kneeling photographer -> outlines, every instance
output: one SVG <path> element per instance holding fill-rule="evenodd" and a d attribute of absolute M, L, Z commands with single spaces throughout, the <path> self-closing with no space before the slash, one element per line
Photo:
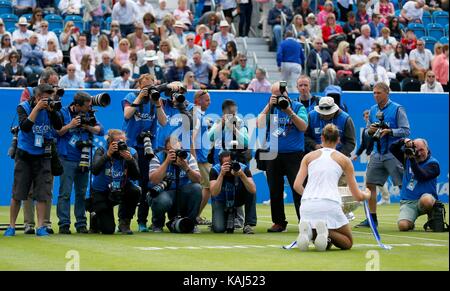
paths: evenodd
<path fill-rule="evenodd" d="M 124 119 L 123 128 L 126 134 L 129 145 L 136 149 L 138 156 L 138 162 L 141 175 L 139 182 L 142 192 L 139 202 L 137 215 L 139 232 L 148 232 L 147 224 L 147 220 L 149 209 L 148 203 L 146 201 L 146 194 L 148 191 L 148 182 L 149 162 L 154 156 L 153 150 L 156 140 L 158 122 L 163 128 L 167 122 L 167 118 L 163 108 L 163 103 L 158 90 L 154 86 L 155 80 L 153 75 L 143 73 L 137 81 L 137 86 L 140 91 L 128 93 L 122 101 L 122 106 L 124 113 Z"/>
<path fill-rule="evenodd" d="M 200 184 L 201 177 L 197 162 L 188 150 L 182 150 L 180 141 L 173 137 L 165 140 L 165 150 L 157 153 L 150 163 L 149 176 L 150 183 L 153 184 L 148 194 L 148 201 L 152 209 L 152 228 L 153 232 L 162 232 L 165 220 L 165 214 L 168 214 L 169 221 L 166 225 L 171 232 L 200 232 L 195 224 L 202 199 L 202 188 Z"/>
<path fill-rule="evenodd" d="M 70 227 L 70 199 L 73 185 L 75 188 L 75 201 L 74 208 L 76 220 L 75 226 L 77 233 L 88 233 L 85 212 L 85 199 L 89 176 L 91 157 L 91 153 L 93 145 L 93 135 L 104 136 L 104 130 L 101 124 L 96 120 L 92 106 L 99 105 L 99 100 L 109 104 L 109 95 L 105 94 L 92 97 L 88 94 L 84 92 L 77 92 L 74 97 L 73 102 L 68 106 L 61 109 L 64 127 L 57 132 L 59 136 L 58 145 L 58 150 L 64 171 L 60 179 L 60 183 L 57 208 L 57 214 L 59 221 L 59 234 L 71 234 Z"/>
<path fill-rule="evenodd" d="M 245 204 L 245 220 L 243 230 L 243 234 L 254 234 L 253 228 L 256 224 L 257 219 L 256 214 L 256 187 L 251 174 L 249 167 L 244 164 L 237 161 L 235 152 L 229 151 L 222 151 L 219 156 L 220 163 L 213 166 L 210 172 L 210 187 L 212 198 L 212 230 L 217 233 L 221 233 L 225 232 L 230 233 L 234 233 L 234 221 L 236 216 L 237 208 Z"/>
<path fill-rule="evenodd" d="M 130 226 L 141 192 L 139 187 L 135 185 L 132 181 L 138 180 L 140 176 L 137 159 L 137 154 L 134 149 L 127 146 L 125 134 L 123 131 L 115 129 L 108 130 L 107 144 L 107 148 L 99 147 L 95 153 L 92 166 L 92 172 L 94 176 L 91 191 L 91 195 L 85 208 L 91 213 L 91 221 L 90 228 L 93 233 L 113 234 L 115 230 L 114 214 L 113 210 L 114 206 L 119 205 L 118 215 L 119 219 L 119 231 L 123 234 L 132 234 Z"/>
<path fill-rule="evenodd" d="M 440 174 L 440 167 L 439 163 L 431 154 L 426 140 L 420 138 L 413 140 L 407 139 L 401 139 L 393 143 L 390 147 L 390 151 L 404 166 L 404 171 L 400 196 L 400 212 L 398 220 L 398 227 L 400 231 L 405 231 L 414 230 L 416 220 L 420 215 L 428 214 L 428 221 L 424 227 L 425 229 L 430 228 L 434 231 L 440 232 L 444 231 L 446 227 L 445 218 L 445 209 L 442 203 L 438 201 L 437 190 L 437 179 Z"/>

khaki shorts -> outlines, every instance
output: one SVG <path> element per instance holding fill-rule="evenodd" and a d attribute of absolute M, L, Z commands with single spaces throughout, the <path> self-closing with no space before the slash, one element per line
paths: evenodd
<path fill-rule="evenodd" d="M 420 216 L 426 214 L 426 213 L 420 206 L 419 200 L 401 200 L 400 203 L 400 213 L 398 218 L 398 222 L 402 220 L 406 220 L 411 222 L 414 223 L 417 219 Z M 424 195 L 431 196 L 435 201 L 435 198 L 430 194 L 426 193 L 421 196 L 422 198 Z"/>
<path fill-rule="evenodd" d="M 198 163 L 199 171 L 200 169 L 201 179 L 201 183 L 202 188 L 207 189 L 209 189 L 210 185 L 209 177 L 210 171 L 212 167 L 211 164 L 207 163 Z"/>

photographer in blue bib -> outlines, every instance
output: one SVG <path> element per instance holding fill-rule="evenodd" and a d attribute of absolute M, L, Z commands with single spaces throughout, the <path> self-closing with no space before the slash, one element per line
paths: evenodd
<path fill-rule="evenodd" d="M 136 149 L 138 156 L 138 161 L 140 172 L 139 184 L 142 190 L 141 196 L 139 201 L 137 219 L 139 232 L 148 232 L 147 223 L 147 219 L 149 211 L 149 207 L 146 199 L 146 195 L 148 191 L 148 182 L 149 162 L 154 156 L 153 148 L 156 142 L 158 123 L 163 127 L 167 125 L 167 117 L 164 111 L 162 99 L 160 99 L 160 94 L 155 85 L 155 80 L 154 75 L 146 74 L 142 74 L 137 81 L 137 88 L 141 91 L 128 93 L 122 101 L 122 106 L 124 113 L 123 131 L 125 131 L 129 145 Z"/>
<path fill-rule="evenodd" d="M 152 232 L 163 232 L 166 212 L 168 217 L 169 221 L 166 225 L 171 232 L 181 232 L 185 233 L 190 232 L 199 233 L 196 221 L 202 199 L 202 186 L 200 185 L 201 177 L 197 162 L 193 156 L 186 150 L 182 149 L 180 141 L 176 137 L 172 136 L 165 140 L 165 149 L 156 154 L 150 163 L 149 170 L 149 179 L 152 184 L 148 193 L 148 202 L 152 210 Z M 183 221 L 177 226 L 178 221 Z"/>
<path fill-rule="evenodd" d="M 286 220 L 283 197 L 284 189 L 284 176 L 287 176 L 292 192 L 297 218 L 300 219 L 299 213 L 300 203 L 300 195 L 294 190 L 293 185 L 299 169 L 301 161 L 304 155 L 304 133 L 307 129 L 308 121 L 307 110 L 301 103 L 291 100 L 286 90 L 287 82 L 282 81 L 273 83 L 269 102 L 258 117 L 257 123 L 259 128 L 267 128 L 267 138 L 269 146 L 269 154 L 273 154 L 277 155 L 273 159 L 265 161 L 265 167 L 270 194 L 270 200 L 272 220 L 274 224 L 266 231 L 271 232 L 281 232 L 286 231 L 288 222 Z"/>
<path fill-rule="evenodd" d="M 400 195 L 400 212 L 398 220 L 398 230 L 405 231 L 413 230 L 415 226 L 415 222 L 420 215 L 428 214 L 428 221 L 427 225 L 434 231 L 444 231 L 444 219 L 445 214 L 443 204 L 438 201 L 437 190 L 437 179 L 440 174 L 440 166 L 438 161 L 431 154 L 427 141 L 423 139 L 418 139 L 412 140 L 407 138 L 401 139 L 391 144 L 390 151 L 395 157 L 400 162 L 404 165 L 405 170 L 403 176 L 402 187 Z"/>
<path fill-rule="evenodd" d="M 253 180 L 251 171 L 248 166 L 237 161 L 236 152 L 224 150 L 220 153 L 219 157 L 220 163 L 213 166 L 210 172 L 210 180 L 212 200 L 212 230 L 216 233 L 233 233 L 235 228 L 234 224 L 237 208 L 245 204 L 245 220 L 243 230 L 243 234 L 254 234 L 253 226 L 256 226 L 257 219 L 256 212 L 256 186 Z"/>
<path fill-rule="evenodd" d="M 35 92 L 34 97 L 27 101 L 20 103 L 17 109 L 19 124 L 17 146 L 15 154 L 14 178 L 10 211 L 10 225 L 3 236 L 15 236 L 15 225 L 22 201 L 27 200 L 31 189 L 32 197 L 37 203 L 36 207 L 37 211 L 37 225 L 36 236 L 48 236 L 47 228 L 44 224 L 45 213 L 48 202 L 52 199 L 53 177 L 52 157 L 57 159 L 56 147 L 54 143 L 54 130 L 60 130 L 62 127 L 62 121 L 59 111 L 61 107 L 60 101 L 55 100 L 55 91 L 53 87 L 47 84 L 41 84 L 35 88 Z"/>
<path fill-rule="evenodd" d="M 71 223 L 70 218 L 70 199 L 73 185 L 75 188 L 75 200 L 74 209 L 76 220 L 75 226 L 77 233 L 88 233 L 85 212 L 85 199 L 89 176 L 92 149 L 93 145 L 93 135 L 104 136 L 104 127 L 96 120 L 92 106 L 106 106 L 110 104 L 110 99 L 109 95 L 104 93 L 93 97 L 84 92 L 77 92 L 74 97 L 72 103 L 68 106 L 61 109 L 64 126 L 57 132 L 59 136 L 58 145 L 58 150 L 65 173 L 61 174 L 57 208 L 57 214 L 59 221 L 59 234 L 71 234 L 70 227 Z"/>
<path fill-rule="evenodd" d="M 109 129 L 108 134 L 106 147 L 99 147 L 96 151 L 93 159 L 92 168 L 93 179 L 90 196 L 86 201 L 86 210 L 91 213 L 90 228 L 91 233 L 113 234 L 115 230 L 114 214 L 113 207 L 119 204 L 118 214 L 119 222 L 118 231 L 124 234 L 133 234 L 130 228 L 131 218 L 132 220 L 141 192 L 140 187 L 135 185 L 133 181 L 139 180 L 140 174 L 138 164 L 138 156 L 136 150 L 130 147 L 126 143 L 126 137 L 123 131 L 116 129 Z"/>

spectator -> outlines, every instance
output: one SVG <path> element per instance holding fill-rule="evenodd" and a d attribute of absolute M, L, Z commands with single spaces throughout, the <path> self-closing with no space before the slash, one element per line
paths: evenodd
<path fill-rule="evenodd" d="M 371 52 L 371 50 L 372 44 L 376 41 L 370 36 L 371 34 L 371 29 L 369 25 L 363 25 L 361 28 L 361 36 L 358 37 L 355 41 L 355 46 L 359 44 L 361 44 L 363 48 L 363 53 L 367 55 Z"/>
<path fill-rule="evenodd" d="M 54 0 L 37 0 L 36 3 L 37 8 L 39 8 L 43 9 L 44 13 L 47 14 L 55 13 L 56 11 L 56 6 L 58 5 L 54 4 L 57 2 Z"/>
<path fill-rule="evenodd" d="M 210 41 L 211 33 L 209 29 L 206 25 L 202 24 L 200 25 L 198 25 L 196 29 L 196 34 L 194 42 L 194 44 L 200 46 L 204 51 L 210 48 Z"/>
<path fill-rule="evenodd" d="M 43 53 L 43 60 L 45 67 L 52 67 L 57 73 L 61 75 L 65 73 L 66 70 L 63 65 L 63 59 L 62 50 L 58 49 L 56 44 L 58 40 L 51 38 L 47 41 L 47 48 Z"/>
<path fill-rule="evenodd" d="M 383 52 L 381 45 L 377 43 L 374 43 L 372 46 L 372 52 L 376 52 L 379 54 L 380 58 L 378 64 L 378 65 L 384 67 L 388 72 L 389 70 L 388 76 L 390 72 L 389 61 L 387 54 Z M 392 76 L 392 78 L 395 78 L 395 76 Z"/>
<path fill-rule="evenodd" d="M 47 49 L 48 40 L 53 39 L 57 49 L 59 49 L 59 43 L 58 38 L 56 35 L 53 31 L 48 31 L 49 26 L 48 22 L 44 20 L 40 24 L 41 30 L 40 28 L 40 33 L 38 33 L 38 43 L 40 47 L 44 50 L 48 50 Z"/>
<path fill-rule="evenodd" d="M 361 34 L 361 25 L 357 22 L 356 21 L 356 17 L 353 11 L 351 11 L 347 14 L 347 18 L 348 20 L 343 26 L 343 32 L 346 34 L 347 38 L 347 42 L 349 43 L 351 52 L 352 51 L 354 51 L 355 43 L 356 38 L 360 36 Z"/>
<path fill-rule="evenodd" d="M 149 38 L 143 31 L 143 24 L 139 23 L 135 23 L 135 32 L 132 33 L 127 36 L 127 38 L 130 44 L 130 49 L 135 50 L 139 50 L 144 48 L 144 42 L 148 40 L 149 40 Z"/>
<path fill-rule="evenodd" d="M 439 93 L 444 92 L 442 85 L 437 80 L 436 82 L 436 77 L 435 73 L 431 70 L 428 70 L 426 74 L 426 78 L 424 83 L 421 85 L 420 92 L 427 92 L 425 93 L 437 92 Z"/>
<path fill-rule="evenodd" d="M 394 17 L 389 20 L 388 25 L 387 25 L 390 30 L 390 35 L 396 39 L 398 41 L 399 41 L 403 38 L 404 34 L 405 34 L 400 25 L 399 21 L 397 17 Z"/>
<path fill-rule="evenodd" d="M 292 22 L 288 27 L 287 25 L 286 31 L 292 31 L 293 33 L 293 37 L 300 40 L 303 44 L 305 42 L 309 35 L 304 26 L 303 16 L 299 15 L 295 15 Z"/>
<path fill-rule="evenodd" d="M 366 5 L 367 4 L 362 1 L 358 3 L 358 8 L 356 16 L 357 20 L 356 20 L 359 25 L 362 26 L 368 24 L 370 21 L 370 16 L 367 14 Z"/>
<path fill-rule="evenodd" d="M 157 37 L 159 38 L 160 37 L 160 33 L 158 25 L 156 23 L 156 18 L 150 13 L 148 12 L 144 14 L 142 19 L 143 21 L 143 33 L 147 35 L 150 39 Z M 141 1 L 143 0 L 139 0 Z"/>
<path fill-rule="evenodd" d="M 437 57 L 435 57 L 433 64 L 432 69 L 436 76 L 436 80 L 444 87 L 444 91 L 448 92 L 449 72 L 449 46 L 450 45 L 447 44 L 443 45 L 443 53 L 441 54 Z"/>
<path fill-rule="evenodd" d="M 284 27 L 290 24 L 292 20 L 293 16 L 292 11 L 288 7 L 283 4 L 283 0 L 276 0 L 275 5 L 269 12 L 268 20 L 268 24 L 272 26 L 273 38 L 276 44 L 275 48 L 277 49 L 283 38 L 282 33 L 282 26 Z M 282 18 L 282 14 L 286 17 L 286 23 Z"/>
<path fill-rule="evenodd" d="M 271 0 L 257 0 L 255 1 L 259 3 L 259 8 L 261 12 L 259 21 L 258 25 L 258 29 L 262 29 L 262 37 L 267 40 L 270 39 L 270 32 L 268 24 L 268 15 L 270 8 L 271 4 Z M 307 13 L 304 17 L 305 19 L 306 17 Z"/>
<path fill-rule="evenodd" d="M 230 67 L 237 65 L 239 62 L 239 54 L 237 50 L 236 43 L 233 41 L 231 41 L 226 44 L 226 51 L 227 57 L 229 64 Z"/>
<path fill-rule="evenodd" d="M 15 46 L 14 48 L 11 44 L 11 35 L 9 34 L 5 34 L 1 37 L 0 52 L 0 65 L 5 66 L 6 64 L 9 60 L 9 56 L 11 52 L 16 51 Z"/>
<path fill-rule="evenodd" d="M 334 7 L 332 2 L 328 0 L 329 1 L 326 1 L 323 7 L 323 10 L 320 11 L 317 16 L 317 21 L 318 25 L 322 26 L 326 24 L 327 20 L 327 18 L 330 14 L 334 14 Z"/>
<path fill-rule="evenodd" d="M 412 29 L 408 29 L 406 33 L 406 37 L 401 40 L 401 42 L 404 46 L 405 47 L 405 51 L 409 54 L 412 50 L 416 49 L 417 43 L 417 39 L 413 30 Z"/>
<path fill-rule="evenodd" d="M 183 33 L 183 32 L 186 27 L 182 22 L 178 21 L 174 24 L 174 32 L 176 32 L 169 36 L 168 40 L 172 48 L 172 49 L 180 50 L 185 44 L 185 39 Z"/>
<path fill-rule="evenodd" d="M 140 67 L 139 72 L 141 75 L 145 74 L 149 74 L 153 76 L 155 84 L 159 85 L 160 84 L 165 82 L 165 79 L 163 69 L 158 65 L 157 64 L 158 57 L 155 51 L 151 50 L 152 51 L 147 51 L 144 57 L 144 61 L 147 62 L 142 66 Z"/>
<path fill-rule="evenodd" d="M 107 36 L 105 35 L 100 35 L 97 46 L 94 50 L 95 62 L 97 65 L 101 63 L 102 63 L 102 58 L 103 54 L 107 53 L 110 59 L 114 59 L 115 55 L 114 50 L 109 46 L 109 42 Z"/>
<path fill-rule="evenodd" d="M 213 34 L 220 31 L 219 22 L 220 24 L 220 17 L 215 13 L 211 13 L 206 24 L 210 30 Z"/>
<path fill-rule="evenodd" d="M 141 49 L 137 51 L 136 52 L 138 59 L 138 65 L 141 66 L 145 64 L 144 57 L 147 51 L 154 50 L 155 50 L 155 44 L 150 40 L 148 40 L 144 42 L 144 48 Z"/>
<path fill-rule="evenodd" d="M 20 63 L 20 55 L 15 51 L 13 51 L 9 54 L 8 59 L 9 63 L 6 63 L 5 68 L 6 81 L 9 83 L 11 87 L 26 87 L 27 85 L 27 80 L 24 73 L 24 68 Z"/>
<path fill-rule="evenodd" d="M 215 64 L 219 72 L 222 70 L 229 70 L 228 62 L 227 57 L 223 54 L 221 55 L 220 55 L 216 61 L 216 64 Z M 218 76 L 215 81 L 216 81 L 216 84 L 220 83 L 220 80 Z"/>
<path fill-rule="evenodd" d="M 267 80 L 266 76 L 266 72 L 265 70 L 261 68 L 257 68 L 255 72 L 255 78 L 253 79 L 252 80 L 247 88 L 247 90 L 258 93 L 269 93 L 271 90 L 271 83 Z"/>
<path fill-rule="evenodd" d="M 217 86 L 219 90 L 239 90 L 240 88 L 239 84 L 234 80 L 230 78 L 230 74 L 231 74 L 229 70 L 224 69 L 220 71 L 219 70 L 218 79 L 219 77 L 219 82 Z"/>
<path fill-rule="evenodd" d="M 421 39 L 417 39 L 417 48 L 411 51 L 409 55 L 410 62 L 412 70 L 412 76 L 419 79 L 419 81 L 424 82 L 425 80 L 425 75 L 428 70 L 431 69 L 431 63 L 433 58 L 432 54 L 430 50 L 425 48 L 425 42 Z"/>
<path fill-rule="evenodd" d="M 130 79 L 131 75 L 130 70 L 127 68 L 121 68 L 119 72 L 119 77 L 114 78 L 111 84 L 111 89 L 130 89 L 131 87 Z"/>
<path fill-rule="evenodd" d="M 344 0 L 338 0 L 337 3 L 338 8 L 340 12 L 340 18 L 339 20 L 344 22 L 348 21 L 348 20 L 347 16 L 349 12 L 353 11 L 353 4 L 357 5 L 356 4 L 356 1 Z"/>
<path fill-rule="evenodd" d="M 44 69 L 43 60 L 43 50 L 39 47 L 38 42 L 38 37 L 35 33 L 30 36 L 29 43 L 24 43 L 21 50 L 22 54 L 22 58 L 21 63 L 24 67 L 24 72 L 27 78 L 32 78 L 36 75 L 40 75 Z"/>
<path fill-rule="evenodd" d="M 10 87 L 10 84 L 6 82 L 6 77 L 5 70 L 4 66 L 0 65 L 0 87 Z"/>
<path fill-rule="evenodd" d="M 108 53 L 103 53 L 102 58 L 102 63 L 96 66 L 95 72 L 96 82 L 97 82 L 96 86 L 100 88 L 109 88 L 114 78 L 118 77 L 120 68 L 118 66 L 111 62 L 111 58 Z"/>
<path fill-rule="evenodd" d="M 177 9 L 174 10 L 173 15 L 174 16 L 176 21 L 179 21 L 188 26 L 188 30 L 192 30 L 190 28 L 194 19 L 193 17 L 193 13 L 188 9 L 187 4 L 187 0 L 178 0 L 178 5 Z"/>
<path fill-rule="evenodd" d="M 242 37 L 248 37 L 248 36 L 250 29 L 252 17 L 252 12 L 253 8 L 252 1 L 250 0 L 240 0 L 238 3 L 237 13 L 239 14 L 239 36 Z"/>
<path fill-rule="evenodd" d="M 349 43 L 345 41 L 341 41 L 343 42 L 340 42 L 337 49 L 333 54 L 333 64 L 336 71 L 337 78 L 339 79 L 343 77 L 352 76 L 353 74 L 353 66 L 351 63 L 351 57 L 349 53 Z"/>
<path fill-rule="evenodd" d="M 89 31 L 85 33 L 87 40 L 87 46 L 89 46 L 95 51 L 97 48 L 100 36 L 101 36 L 100 27 L 100 23 L 96 22 L 92 22 L 92 24 Z"/>
<path fill-rule="evenodd" d="M 313 10 L 310 7 L 311 1 L 309 0 L 303 0 L 302 2 L 301 0 L 301 5 L 296 8 L 294 12 L 294 15 L 301 15 L 303 20 L 304 20 L 304 25 L 308 24 L 307 23 L 307 17 L 311 14 L 313 14 Z"/>
<path fill-rule="evenodd" d="M 209 49 L 204 52 L 202 56 L 203 62 L 205 62 L 211 65 L 215 65 L 215 63 L 219 56 L 220 56 L 224 53 L 223 52 L 219 47 L 218 49 L 218 43 L 215 41 L 211 41 L 209 48 Z"/>
<path fill-rule="evenodd" d="M 380 0 L 375 4 L 374 9 L 374 14 L 378 14 L 381 18 L 380 20 L 383 24 L 387 25 L 390 18 L 395 16 L 395 9 L 393 3 L 392 3 L 387 0 Z"/>
<path fill-rule="evenodd" d="M 191 66 L 193 63 L 193 57 L 195 52 L 202 54 L 203 50 L 200 46 L 194 44 L 195 37 L 194 34 L 190 33 L 186 36 L 186 43 L 179 51 L 180 55 L 184 55 L 187 56 L 188 60 L 188 64 Z"/>
<path fill-rule="evenodd" d="M 165 40 L 162 40 L 160 44 L 160 49 L 157 54 L 158 60 L 158 65 L 165 70 L 174 65 L 174 61 L 178 58 L 178 53 L 174 50 L 172 48 L 169 41 Z"/>
<path fill-rule="evenodd" d="M 92 48 L 86 45 L 87 41 L 87 39 L 86 35 L 82 34 L 78 37 L 78 45 L 74 47 L 70 50 L 70 62 L 75 65 L 80 65 L 82 59 L 84 55 L 89 55 L 91 60 L 91 66 L 95 66 L 95 57 Z"/>
<path fill-rule="evenodd" d="M 183 55 L 181 55 L 176 59 L 175 64 L 175 65 L 170 67 L 167 72 L 166 75 L 166 81 L 170 83 L 176 81 L 180 81 L 184 80 L 184 76 L 187 72 L 192 70 L 187 66 L 187 61 L 188 61 L 187 57 Z"/>
<path fill-rule="evenodd" d="M 12 35 L 13 44 L 17 50 L 21 50 L 23 45 L 28 42 L 30 37 L 33 33 L 32 31 L 27 29 L 28 25 L 29 25 L 25 17 L 20 17 L 18 23 L 15 25 L 19 28 L 15 30 L 14 31 Z"/>
<path fill-rule="evenodd" d="M 254 77 L 254 69 L 249 67 L 247 64 L 247 58 L 245 55 L 241 55 L 239 59 L 239 64 L 231 68 L 231 78 L 235 80 L 239 85 L 240 89 L 241 89 L 245 90 L 250 82 Z"/>
<path fill-rule="evenodd" d="M 136 0 L 136 5 L 137 11 L 136 20 L 142 23 L 143 24 L 145 19 L 145 15 L 151 14 L 152 16 L 155 15 L 155 12 L 153 8 L 152 4 L 148 3 L 148 1 L 144 0 Z M 151 22 L 155 23 L 156 20 L 153 16 L 153 21 Z"/>
<path fill-rule="evenodd" d="M 418 22 L 420 23 L 422 22 L 423 12 L 423 8 L 425 5 L 425 1 L 423 0 L 416 0 L 414 1 L 409 1 L 404 4 L 401 11 L 401 15 L 399 19 L 401 23 L 406 24 L 414 22 Z"/>
<path fill-rule="evenodd" d="M 61 48 L 63 55 L 63 61 L 66 66 L 70 62 L 70 52 L 72 48 L 77 46 L 77 43 L 79 35 L 79 31 L 77 27 L 75 27 L 73 22 L 72 21 L 68 21 L 65 25 L 64 29 L 59 38 L 61 44 Z"/>
<path fill-rule="evenodd" d="M 115 52 L 115 54 L 114 63 L 120 67 L 121 67 L 128 61 L 130 53 L 131 53 L 130 46 L 128 39 L 124 38 L 119 42 L 119 47 Z"/>
<path fill-rule="evenodd" d="M 310 13 L 307 17 L 306 19 L 308 23 L 305 27 L 306 32 L 308 33 L 309 39 L 310 41 L 314 41 L 312 40 L 317 37 L 322 38 L 322 30 L 321 26 L 316 23 L 316 16 L 312 13 Z"/>
<path fill-rule="evenodd" d="M 81 15 L 81 0 L 60 0 L 58 7 L 62 17 L 64 18 L 68 15 Z"/>
<path fill-rule="evenodd" d="M 381 30 L 384 26 L 385 25 L 381 22 L 381 18 L 380 15 L 376 14 L 373 14 L 372 17 L 372 21 L 368 24 L 371 30 L 370 36 L 375 39 L 381 36 Z"/>
<path fill-rule="evenodd" d="M 159 0 L 159 7 L 155 8 L 154 11 L 154 15 L 156 19 L 158 25 L 161 25 L 163 21 L 163 18 L 167 16 L 167 15 L 171 15 L 171 11 L 167 8 L 167 1 L 165 0 Z"/>
<path fill-rule="evenodd" d="M 41 22 L 44 20 L 43 15 L 43 10 L 40 8 L 36 8 L 35 10 L 34 8 L 32 15 L 29 25 L 29 29 L 37 33 L 39 33 L 41 29 Z"/>
<path fill-rule="evenodd" d="M 390 84 L 386 69 L 378 64 L 380 56 L 377 52 L 371 52 L 368 58 L 370 62 L 362 66 L 359 76 L 359 79 L 362 85 L 363 91 L 372 91 L 376 83 L 383 83 L 388 86 Z"/>
<path fill-rule="evenodd" d="M 226 20 L 229 24 L 230 23 L 233 21 L 234 15 L 233 17 L 233 12 L 237 7 L 237 1 L 235 0 L 220 0 L 220 4 Z"/>
<path fill-rule="evenodd" d="M 277 55 L 277 64 L 279 72 L 281 72 L 282 76 L 282 80 L 286 81 L 291 88 L 295 88 L 294 84 L 301 73 L 305 60 L 303 49 L 299 41 L 294 38 L 294 33 L 291 31 L 287 31 L 285 34 L 286 38 L 281 43 L 278 48 Z"/>
<path fill-rule="evenodd" d="M 84 1 L 83 2 L 84 6 L 83 11 L 83 22 L 87 23 L 87 27 L 85 28 L 90 28 L 93 24 L 94 23 L 102 23 L 105 15 L 109 14 L 110 16 L 111 12 L 111 8 L 106 2 L 104 6 L 106 10 L 103 10 L 103 4 L 104 0 L 86 0 Z"/>
<path fill-rule="evenodd" d="M 111 29 L 108 38 L 110 42 L 111 46 L 114 50 L 115 51 L 119 48 L 119 44 L 122 38 L 122 33 L 120 29 L 120 26 L 118 21 L 112 21 L 111 24 Z"/>
<path fill-rule="evenodd" d="M 221 21 L 220 22 L 220 32 L 215 32 L 211 40 L 215 40 L 218 44 L 219 46 L 222 50 L 226 50 L 226 46 L 228 42 L 235 42 L 235 36 L 231 33 L 229 31 L 230 26 L 227 21 L 223 20 Z"/>
<path fill-rule="evenodd" d="M 79 65 L 75 65 L 76 67 L 76 74 L 79 79 L 83 80 L 84 84 L 84 88 L 95 88 L 96 86 L 95 71 L 95 67 L 92 63 L 92 56 L 88 54 L 86 54 L 82 56 L 82 57 Z"/>
<path fill-rule="evenodd" d="M 120 25 L 120 30 L 122 37 L 126 37 L 128 34 L 133 33 L 134 29 L 134 23 L 143 18 L 137 18 L 139 12 L 136 5 L 133 1 L 129 0 L 120 0 L 114 4 L 112 12 L 112 20 L 117 21 Z"/>
<path fill-rule="evenodd" d="M 376 39 L 376 43 L 377 43 L 382 47 L 383 51 L 387 53 L 389 56 L 392 52 L 394 47 L 396 47 L 397 43 L 397 41 L 394 37 L 390 36 L 390 29 L 387 27 L 383 27 L 381 30 L 381 35 L 383 35 Z"/>
<path fill-rule="evenodd" d="M 432 67 L 436 59 L 436 57 L 440 55 L 441 53 L 442 55 L 442 49 L 443 45 L 441 43 L 437 42 L 436 42 L 434 46 L 434 51 L 433 56 Z"/>
<path fill-rule="evenodd" d="M 333 68 L 332 58 L 328 51 L 322 48 L 323 44 L 323 40 L 320 38 L 315 38 L 313 44 L 314 49 L 310 53 L 307 60 L 306 68 L 309 73 L 313 83 L 318 84 L 319 88 L 316 87 L 315 90 L 320 90 L 316 92 L 321 92 L 329 85 L 334 84 L 336 77 L 336 73 Z"/>
<path fill-rule="evenodd" d="M 183 82 L 184 87 L 188 90 L 196 90 L 201 88 L 200 83 L 198 83 L 193 72 L 191 71 L 190 71 L 185 74 Z"/>
<path fill-rule="evenodd" d="M 11 33 L 5 30 L 5 26 L 2 18 L 0 18 L 0 38 L 3 38 L 3 36 L 7 35 L 11 36 Z"/>
<path fill-rule="evenodd" d="M 77 77 L 76 72 L 76 66 L 72 64 L 69 64 L 67 68 L 67 75 L 64 75 L 60 80 L 58 86 L 62 88 L 80 88 L 80 89 L 84 88 L 84 84 L 83 80 Z"/>
<path fill-rule="evenodd" d="M 12 0 L 11 2 L 13 9 L 13 13 L 18 16 L 22 16 L 24 14 L 28 14 L 32 13 L 33 9 L 36 8 L 36 0 Z"/>
<path fill-rule="evenodd" d="M 164 18 L 161 25 L 159 27 L 159 31 L 160 39 L 162 40 L 166 40 L 170 37 L 169 36 L 173 34 L 175 30 L 174 26 L 176 22 L 174 17 L 170 14 L 169 14 L 164 17 Z M 185 27 L 184 24 L 183 27 Z"/>
<path fill-rule="evenodd" d="M 134 84 L 135 80 L 136 80 L 139 78 L 140 74 L 140 67 L 137 63 L 137 55 L 135 52 L 131 52 L 129 57 L 129 61 L 123 65 L 123 68 L 128 68 L 130 71 L 130 75 L 131 75 L 129 79 L 131 84 Z"/>
<path fill-rule="evenodd" d="M 400 82 L 405 78 L 410 77 L 411 75 L 411 69 L 408 55 L 405 50 L 402 44 L 401 43 L 397 43 L 395 50 L 389 57 L 389 63 L 390 63 L 389 67 L 391 72 L 396 75 L 396 79 Z"/>
<path fill-rule="evenodd" d="M 329 50 L 330 52 L 334 52 L 340 42 L 346 39 L 346 37 L 341 26 L 337 24 L 336 23 L 336 18 L 334 14 L 330 13 L 326 18 L 326 22 L 322 27 L 322 34 L 324 42 L 326 42 Z"/>
<path fill-rule="evenodd" d="M 191 68 L 194 73 L 196 80 L 200 83 L 201 89 L 204 89 L 216 86 L 215 81 L 218 72 L 217 68 L 213 65 L 207 63 L 203 63 L 202 60 L 202 54 L 199 52 L 195 52 L 193 56 L 193 64 Z M 211 76 L 211 78 L 208 77 Z"/>
<path fill-rule="evenodd" d="M 355 76 L 359 76 L 359 71 L 360 73 L 361 67 L 365 64 L 369 62 L 369 61 L 367 57 L 363 52 L 363 46 L 362 44 L 358 44 L 356 45 L 355 46 L 355 54 L 351 55 L 350 61 L 352 61 L 350 63 L 353 67 L 354 74 Z"/>

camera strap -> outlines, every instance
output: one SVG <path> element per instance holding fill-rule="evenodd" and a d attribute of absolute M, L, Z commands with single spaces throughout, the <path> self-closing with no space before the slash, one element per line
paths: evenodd
<path fill-rule="evenodd" d="M 177 166 L 173 166 L 175 171 L 175 198 L 177 206 L 176 207 L 176 216 L 180 216 L 181 218 L 181 196 L 179 195 L 179 191 L 180 173 L 180 168 Z"/>

